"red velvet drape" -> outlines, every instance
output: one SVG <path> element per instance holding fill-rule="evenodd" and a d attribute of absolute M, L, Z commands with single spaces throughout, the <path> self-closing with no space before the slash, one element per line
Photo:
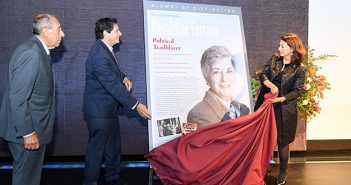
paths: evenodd
<path fill-rule="evenodd" d="M 265 184 L 263 180 L 276 144 L 276 126 L 273 105 L 268 99 L 277 96 L 270 93 L 265 95 L 266 100 L 260 108 L 255 112 L 246 116 L 218 123 L 202 128 L 195 132 L 179 137 L 154 149 L 145 156 L 156 173 L 164 184 L 183 184 L 214 185 L 221 184 L 225 185 L 230 184 L 234 185 Z"/>

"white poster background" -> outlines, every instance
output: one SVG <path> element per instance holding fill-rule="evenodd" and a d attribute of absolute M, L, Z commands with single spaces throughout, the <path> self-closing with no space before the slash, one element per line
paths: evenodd
<path fill-rule="evenodd" d="M 149 123 L 149 148 L 150 150 L 181 135 L 177 133 L 172 135 L 164 135 L 160 132 L 160 120 L 180 119 L 180 123 L 186 122 L 189 110 L 202 100 L 205 92 L 208 88 L 202 74 L 200 63 L 201 56 L 206 49 L 212 46 L 217 45 L 225 46 L 234 56 L 236 63 L 236 70 L 241 74 L 244 79 L 244 87 L 238 100 L 252 110 L 251 94 L 246 52 L 241 13 L 241 9 L 237 7 L 230 7 L 198 4 L 178 3 L 155 1 L 144 1 L 144 18 L 146 61 L 146 67 L 148 94 L 148 106 L 152 113 L 152 119 Z"/>

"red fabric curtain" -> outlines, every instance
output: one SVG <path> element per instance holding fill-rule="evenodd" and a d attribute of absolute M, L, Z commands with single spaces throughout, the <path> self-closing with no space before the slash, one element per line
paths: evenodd
<path fill-rule="evenodd" d="M 160 178 L 163 184 L 179 184 L 214 185 L 221 184 L 225 185 L 229 184 L 238 185 L 261 185 L 265 184 L 263 180 L 276 144 L 276 125 L 273 106 L 271 102 L 267 99 L 277 96 L 270 93 L 265 95 L 266 100 L 257 111 L 249 115 L 242 117 L 221 122 L 202 128 L 195 132 L 179 137 L 154 149 L 145 156 L 156 173 Z"/>

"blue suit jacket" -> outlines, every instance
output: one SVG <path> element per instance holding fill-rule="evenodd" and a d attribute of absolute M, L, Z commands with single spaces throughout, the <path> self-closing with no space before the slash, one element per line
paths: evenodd
<path fill-rule="evenodd" d="M 132 96 L 123 83 L 123 79 L 127 76 L 121 72 L 116 62 L 117 62 L 110 51 L 107 47 L 102 41 L 98 39 L 94 44 L 91 49 L 89 53 L 88 57 L 86 61 L 86 73 L 85 86 L 83 98 L 83 109 L 84 117 L 89 116 L 97 118 L 113 118 L 117 117 L 117 111 L 120 106 L 123 106 L 124 108 L 131 109 L 138 101 Z"/>

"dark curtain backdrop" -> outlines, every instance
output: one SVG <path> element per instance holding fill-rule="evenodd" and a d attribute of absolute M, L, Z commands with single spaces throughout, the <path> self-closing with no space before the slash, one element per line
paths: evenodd
<path fill-rule="evenodd" d="M 87 129 L 82 117 L 82 96 L 84 85 L 85 70 L 84 65 L 89 50 L 95 39 L 94 30 L 94 23 L 101 17 L 117 17 L 122 34 L 123 43 L 119 48 L 117 56 L 123 70 L 134 82 L 133 95 L 145 103 L 147 95 L 146 89 L 143 16 L 143 0 L 53 0 L 49 1 L 39 0 L 0 0 L 0 97 L 4 93 L 8 78 L 8 64 L 12 53 L 17 46 L 29 38 L 32 34 L 32 26 L 33 18 L 37 13 L 47 12 L 55 14 L 60 20 L 66 35 L 60 47 L 55 49 L 52 55 L 56 64 L 54 65 L 56 86 L 57 114 L 54 139 L 48 147 L 47 156 L 84 155 L 87 141 Z M 307 45 L 308 21 L 308 0 L 187 0 L 171 0 L 177 2 L 209 4 L 241 7 L 242 10 L 249 68 L 251 73 L 260 67 L 271 55 L 278 46 L 279 36 L 287 32 L 294 32 L 300 35 Z M 147 122 L 139 117 L 136 112 L 122 110 L 120 119 L 122 142 L 122 153 L 127 155 L 132 154 L 144 154 L 148 152 L 148 137 Z M 0 138 L 0 156 L 9 156 L 8 148 L 6 143 Z"/>

